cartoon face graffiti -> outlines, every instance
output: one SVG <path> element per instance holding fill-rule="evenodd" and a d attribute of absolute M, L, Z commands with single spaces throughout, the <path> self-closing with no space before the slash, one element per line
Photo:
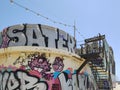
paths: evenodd
<path fill-rule="evenodd" d="M 51 70 L 50 64 L 51 65 L 45 56 L 41 55 L 37 55 L 39 56 L 33 56 L 35 57 L 31 58 L 31 61 L 28 61 L 28 66 L 33 70 L 34 70 L 38 71 L 42 74 Z"/>
<path fill-rule="evenodd" d="M 63 59 L 59 57 L 56 57 L 52 65 L 52 66 L 55 72 L 56 71 L 61 72 L 63 70 L 64 66 Z"/>

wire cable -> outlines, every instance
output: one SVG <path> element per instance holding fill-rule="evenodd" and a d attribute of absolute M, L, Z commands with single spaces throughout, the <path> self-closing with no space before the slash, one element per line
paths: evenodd
<path fill-rule="evenodd" d="M 41 17 L 54 23 L 60 24 L 64 26 L 70 27 L 74 27 L 75 26 L 64 23 L 56 21 L 43 15 L 39 13 L 38 13 L 35 11 L 24 6 L 18 3 L 13 0 L 10 0 L 10 2 L 20 7 L 21 8 L 22 8 L 34 14 L 36 14 L 36 15 Z"/>
<path fill-rule="evenodd" d="M 17 6 L 26 10 L 32 13 L 45 19 L 51 22 L 59 24 L 67 27 L 71 27 L 75 29 L 75 31 L 77 31 L 80 36 L 84 39 L 86 38 L 79 32 L 79 30 L 74 26 L 76 25 L 71 25 L 64 23 L 56 21 L 43 15 L 42 14 L 35 11 L 26 7 L 27 6 L 24 6 L 18 3 L 13 0 L 10 0 L 11 3 L 16 5 Z"/>

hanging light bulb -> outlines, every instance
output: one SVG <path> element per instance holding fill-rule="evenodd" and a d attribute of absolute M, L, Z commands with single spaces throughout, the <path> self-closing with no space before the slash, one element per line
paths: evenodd
<path fill-rule="evenodd" d="M 37 12 L 37 16 L 40 16 L 39 12 L 38 14 Z"/>
<path fill-rule="evenodd" d="M 12 0 L 10 0 L 10 3 L 13 4 L 15 2 Z"/>
<path fill-rule="evenodd" d="M 70 25 L 60 22 L 55 21 L 43 15 L 32 10 L 26 7 L 21 4 L 20 4 L 13 0 L 10 0 L 11 4 L 14 4 L 26 10 L 26 11 L 33 12 L 31 13 L 38 15 L 36 16 L 41 16 L 41 17 L 46 19 L 47 20 L 51 21 L 51 22 L 59 24 L 64 26 L 71 27 L 75 27 L 71 25 Z"/>
<path fill-rule="evenodd" d="M 24 9 L 27 11 L 29 11 L 29 9 L 27 8 Z"/>

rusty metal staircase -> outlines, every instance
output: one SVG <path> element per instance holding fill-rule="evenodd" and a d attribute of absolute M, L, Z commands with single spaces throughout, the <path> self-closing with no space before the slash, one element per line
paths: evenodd
<path fill-rule="evenodd" d="M 92 72 L 96 82 L 98 86 L 99 90 L 112 90 L 111 87 L 111 79 L 109 69 L 107 69 L 107 64 L 108 66 L 107 61 L 105 55 L 105 45 L 104 43 L 105 35 L 100 35 L 99 33 L 99 36 L 91 38 L 85 40 L 85 44 L 80 45 L 81 47 L 79 52 L 80 52 L 79 54 L 81 57 L 86 59 L 87 60 Z"/>

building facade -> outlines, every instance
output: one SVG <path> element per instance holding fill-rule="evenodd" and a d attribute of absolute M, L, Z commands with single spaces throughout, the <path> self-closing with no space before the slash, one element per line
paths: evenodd
<path fill-rule="evenodd" d="M 66 89 L 73 90 L 99 90 L 96 82 L 96 78 L 93 73 L 89 64 L 86 63 L 86 59 L 79 56 L 79 54 L 76 54 L 75 47 L 76 49 L 76 42 L 74 38 L 72 36 L 60 29 L 44 25 L 38 24 L 23 24 L 19 25 L 16 25 L 5 28 L 0 34 L 0 90 L 68 90 Z"/>

